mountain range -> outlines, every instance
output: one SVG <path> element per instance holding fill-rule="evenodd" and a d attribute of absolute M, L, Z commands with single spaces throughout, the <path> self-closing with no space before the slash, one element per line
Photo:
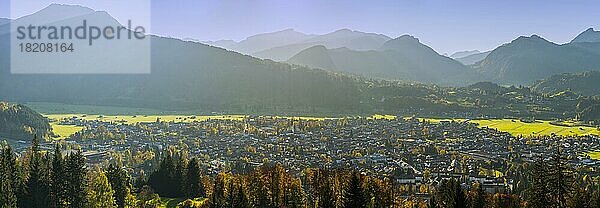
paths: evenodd
<path fill-rule="evenodd" d="M 544 93 L 552 95 L 565 92 L 573 92 L 582 95 L 587 96 L 591 96 L 600 95 L 600 89 L 598 86 L 600 82 L 600 71 L 587 71 L 589 72 L 569 73 L 557 74 L 545 79 L 537 81 L 532 87 L 533 90 Z"/>
<path fill-rule="evenodd" d="M 449 57 L 457 61 L 449 60 L 417 40 L 412 43 L 420 47 L 413 47 L 409 44 L 394 48 L 393 52 L 386 52 L 385 45 L 396 40 L 412 36 L 408 35 L 392 39 L 387 36 L 344 29 L 322 35 L 308 35 L 290 29 L 282 31 L 257 35 L 240 42 L 226 41 L 210 42 L 213 46 L 221 47 L 258 57 L 340 72 L 346 72 L 369 77 L 389 79 L 414 81 L 444 85 L 463 85 L 479 81 L 491 81 L 511 85 L 531 85 L 536 81 L 558 73 L 580 72 L 599 69 L 598 44 L 594 42 L 599 32 L 589 29 L 581 33 L 570 43 L 559 45 L 546 40 L 536 34 L 529 37 L 522 36 L 491 51 L 481 52 L 476 50 L 456 52 Z"/>
<path fill-rule="evenodd" d="M 533 35 L 529 37 L 522 36 L 514 40 L 495 49 L 480 62 L 473 66 L 474 69 L 482 74 L 486 79 L 500 83 L 517 85 L 530 84 L 534 81 L 545 78 L 554 74 L 573 72 L 580 72 L 600 69 L 600 43 L 586 42 L 575 42 L 561 45 L 553 43 L 537 35 Z"/>
<path fill-rule="evenodd" d="M 487 57 L 491 52 L 492 51 L 488 51 L 486 52 L 482 52 L 471 54 L 463 57 L 453 58 L 456 60 L 460 62 L 465 65 L 473 65 L 480 61 L 481 61 Z"/>
<path fill-rule="evenodd" d="M 575 38 L 570 42 L 572 43 L 593 42 L 600 42 L 600 31 L 594 31 L 594 29 L 592 28 L 590 28 L 580 34 Z"/>
<path fill-rule="evenodd" d="M 482 76 L 493 77 L 496 64 L 506 66 L 526 60 L 517 57 L 535 54 L 544 61 L 549 57 L 558 59 L 562 55 L 581 63 L 569 63 L 579 67 L 571 70 L 583 70 L 584 66 L 596 66 L 596 45 L 588 43 L 552 44 L 538 37 L 522 37 L 491 52 L 485 59 L 475 66 L 466 66 L 448 57 L 442 56 L 412 36 L 406 35 L 390 40 L 375 34 L 367 35 L 380 38 L 381 44 L 373 44 L 368 47 L 336 47 L 347 44 L 341 38 L 363 33 L 347 30 L 342 30 L 326 35 L 332 39 L 312 35 L 304 36 L 292 31 L 284 32 L 298 35 L 298 39 L 321 39 L 330 45 L 317 44 L 302 50 L 289 59 L 292 64 L 263 59 L 193 41 L 154 36 L 148 36 L 151 40 L 151 60 L 152 74 L 10 74 L 9 36 L 5 34 L 0 35 L 0 100 L 24 102 L 30 101 L 151 108 L 175 111 L 220 112 L 254 114 L 300 114 L 315 113 L 328 114 L 337 113 L 341 114 L 380 113 L 402 114 L 425 113 L 437 115 L 473 115 L 559 117 L 574 115 L 575 109 L 563 108 L 567 106 L 574 106 L 582 100 L 549 100 L 541 106 L 529 100 L 550 99 L 531 92 L 526 88 L 504 88 L 494 93 L 476 88 L 459 88 L 394 81 L 400 79 L 444 84 L 456 81 L 463 81 L 455 84 L 465 85 L 471 77 L 475 81 Z M 501 66 L 498 74 L 510 74 L 515 72 Z M 55 13 L 58 6 L 51 6 L 41 11 Z M 79 21 L 87 15 L 65 18 L 69 21 Z M 517 81 L 525 82 L 532 78 L 526 74 Z M 531 97 L 525 100 L 518 100 L 512 95 Z M 547 70 L 531 64 L 531 70 Z M 106 15 L 98 15 L 109 21 L 113 20 Z M 532 111 L 529 107 L 548 111 Z M 572 69 L 564 66 L 559 72 Z M 35 12 L 29 18 L 39 18 Z M 514 106 L 525 106 L 521 109 L 514 109 Z M 249 49 L 252 44 L 244 43 Z M 304 67 L 309 64 L 316 67 Z"/>
<path fill-rule="evenodd" d="M 466 67 L 460 63 L 452 59 L 439 54 L 429 47 L 419 42 L 417 38 L 408 35 L 404 35 L 395 39 L 389 40 L 376 50 L 361 51 L 345 48 L 328 49 L 324 46 L 315 46 L 304 50 L 292 57 L 287 62 L 316 68 L 320 68 L 335 71 L 346 72 L 371 77 L 389 79 L 411 81 L 416 81 L 425 83 L 447 85 L 465 85 L 471 83 L 475 80 L 474 74 Z"/>
<path fill-rule="evenodd" d="M 221 47 L 260 58 L 269 59 L 277 61 L 284 61 L 303 50 L 318 45 L 322 45 L 328 48 L 337 48 L 344 47 L 355 50 L 371 50 L 379 48 L 385 42 L 392 39 L 384 35 L 354 31 L 347 29 L 342 29 L 329 33 L 321 35 L 311 35 L 298 32 L 292 29 L 287 29 L 281 31 L 256 35 L 249 37 L 242 41 L 238 42 L 227 40 L 204 42 L 210 45 Z"/>
<path fill-rule="evenodd" d="M 461 58 L 472 55 L 482 53 L 478 50 L 471 50 L 467 51 L 462 51 L 456 52 L 447 57 L 449 57 L 454 59 Z"/>

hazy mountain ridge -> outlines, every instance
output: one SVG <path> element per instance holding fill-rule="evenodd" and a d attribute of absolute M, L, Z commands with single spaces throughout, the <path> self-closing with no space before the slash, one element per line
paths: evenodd
<path fill-rule="evenodd" d="M 600 95 L 600 71 L 587 71 L 589 72 L 571 73 L 566 73 L 554 75 L 548 78 L 541 80 L 537 81 L 532 87 L 533 90 L 543 93 L 550 94 L 555 94 L 564 92 L 569 91 L 577 93 L 585 96 L 589 96 Z"/>
<path fill-rule="evenodd" d="M 251 36 L 229 47 L 228 49 L 245 54 L 253 54 L 259 51 L 266 50 L 275 47 L 286 45 L 290 43 L 297 43 L 309 39 L 315 36 L 298 32 L 292 29 L 288 29 L 284 30 L 270 33 L 259 34 Z"/>
<path fill-rule="evenodd" d="M 585 31 L 581 33 L 577 36 L 571 41 L 572 43 L 581 42 L 600 42 L 600 31 L 594 31 L 594 29 L 592 28 L 590 28 Z"/>
<path fill-rule="evenodd" d="M 376 78 L 402 80 L 413 80 L 426 83 L 435 83 L 445 85 L 467 84 L 467 82 L 458 80 L 456 76 L 463 76 L 462 79 L 473 81 L 472 78 L 475 73 L 468 71 L 466 67 L 453 59 L 440 55 L 428 46 L 420 43 L 418 39 L 408 35 L 405 35 L 386 42 L 378 50 L 362 51 L 352 50 L 348 48 L 327 49 L 324 46 L 314 47 L 304 50 L 288 60 L 288 62 L 318 68 L 352 73 Z"/>
<path fill-rule="evenodd" d="M 488 52 L 483 52 L 474 54 L 459 58 L 455 58 L 455 59 L 465 65 L 471 65 L 476 64 L 476 63 L 481 61 L 487 57 L 491 52 L 492 51 L 486 51 Z"/>
<path fill-rule="evenodd" d="M 378 48 L 385 42 L 392 39 L 384 35 L 343 29 L 321 35 L 310 35 L 298 32 L 292 29 L 285 30 L 271 33 L 258 34 L 239 42 L 221 41 L 206 41 L 207 44 L 228 49 L 261 58 L 270 59 L 277 61 L 284 61 L 303 50 L 318 45 L 322 45 L 328 48 L 336 48 L 345 47 L 356 50 L 374 50 Z"/>
<path fill-rule="evenodd" d="M 490 80 L 497 82 L 508 84 L 528 84 L 534 81 L 548 77 L 550 75 L 568 72 L 578 72 L 583 71 L 596 70 L 600 68 L 600 44 L 594 43 L 572 43 L 561 45 L 556 44 L 546 40 L 536 35 L 528 37 L 522 36 L 493 50 L 485 59 L 475 65 L 474 68 L 482 73 Z"/>
<path fill-rule="evenodd" d="M 462 51 L 456 52 L 452 54 L 449 56 L 447 56 L 454 59 L 466 57 L 472 55 L 482 53 L 478 50 L 470 50 L 466 51 Z"/>

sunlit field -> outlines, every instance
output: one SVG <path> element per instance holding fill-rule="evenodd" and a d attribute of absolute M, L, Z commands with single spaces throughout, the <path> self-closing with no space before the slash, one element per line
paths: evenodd
<path fill-rule="evenodd" d="M 453 119 L 419 118 L 429 122 L 435 122 L 452 121 L 461 122 L 468 121 L 473 123 L 477 123 L 480 127 L 487 127 L 510 133 L 516 136 L 546 136 L 554 134 L 562 136 L 600 135 L 600 130 L 594 127 L 569 125 L 555 125 L 548 121 L 525 122 L 515 119 L 497 119 L 479 120 Z M 244 115 L 202 115 L 139 115 L 135 116 L 127 115 L 113 115 L 109 116 L 97 115 L 59 114 L 58 114 L 44 115 L 53 121 L 51 124 L 55 135 L 59 135 L 56 139 L 64 139 L 82 129 L 82 127 L 66 125 L 59 125 L 58 122 L 64 118 L 77 117 L 87 120 L 97 120 L 105 122 L 117 122 L 127 124 L 134 124 L 146 122 L 154 122 L 158 121 L 165 122 L 197 122 L 209 120 L 242 120 L 248 117 Z M 340 118 L 322 117 L 297 117 L 273 116 L 276 118 L 283 118 L 303 120 L 313 120 L 338 119 Z M 386 119 L 391 120 L 396 118 L 396 116 L 388 115 L 374 115 L 366 118 L 371 119 Z"/>
<path fill-rule="evenodd" d="M 59 140 L 65 139 L 79 131 L 80 131 L 84 128 L 82 127 L 71 125 L 59 125 L 58 123 L 54 122 L 51 123 L 52 131 L 57 137 L 56 137 L 52 139 Z"/>
<path fill-rule="evenodd" d="M 600 151 L 594 151 L 586 153 L 586 155 L 590 156 L 590 158 L 596 160 L 600 160 Z"/>
<path fill-rule="evenodd" d="M 511 119 L 498 119 L 494 120 L 472 120 L 470 121 L 478 124 L 482 127 L 494 128 L 500 131 L 508 132 L 514 135 L 531 136 L 545 136 L 549 135 L 554 134 L 561 136 L 572 136 L 595 135 L 600 135 L 600 131 L 596 127 L 578 126 L 562 126 L 551 124 L 550 121 L 541 121 L 537 120 L 534 122 L 529 123 Z"/>

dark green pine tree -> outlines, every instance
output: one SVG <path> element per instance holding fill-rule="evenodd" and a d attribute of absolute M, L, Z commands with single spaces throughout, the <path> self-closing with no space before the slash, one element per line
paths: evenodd
<path fill-rule="evenodd" d="M 176 198 L 185 196 L 181 194 L 182 190 L 181 186 L 183 183 L 183 175 L 179 173 L 184 168 L 178 167 L 180 162 L 170 155 L 172 154 L 166 153 L 159 165 L 158 169 L 151 174 L 148 181 L 150 185 L 160 196 Z"/>
<path fill-rule="evenodd" d="M 251 207 L 249 201 L 248 202 L 248 197 L 246 192 L 244 189 L 244 183 L 243 185 L 241 178 L 238 183 L 236 183 L 235 187 L 236 188 L 231 191 L 236 190 L 234 191 L 236 192 L 231 194 L 235 195 L 232 207 L 241 208 L 246 208 Z"/>
<path fill-rule="evenodd" d="M 15 154 L 9 145 L 4 145 L 7 147 L 3 149 L 2 159 L 4 167 L 6 172 L 11 180 L 12 191 L 16 198 L 17 207 L 25 207 L 28 196 L 26 190 L 24 172 L 22 167 L 18 164 L 16 159 Z"/>
<path fill-rule="evenodd" d="M 573 208 L 583 208 L 592 207 L 590 199 L 591 199 L 589 190 L 586 190 L 577 183 L 576 188 L 573 192 L 573 193 L 568 202 L 568 207 Z"/>
<path fill-rule="evenodd" d="M 210 198 L 209 205 L 210 208 L 218 208 L 227 207 L 226 198 L 226 192 L 225 187 L 226 189 L 226 184 L 225 179 L 226 181 L 226 175 L 222 174 L 219 174 L 215 179 L 213 187 L 213 192 Z"/>
<path fill-rule="evenodd" d="M 127 191 L 131 189 L 130 179 L 125 170 L 113 164 L 110 164 L 107 171 L 106 175 L 111 186 L 114 191 L 114 196 L 116 203 L 117 207 L 121 208 L 125 207 L 126 198 L 129 192 Z"/>
<path fill-rule="evenodd" d="M 548 182 L 547 184 L 551 198 L 557 206 L 559 208 L 563 208 L 567 207 L 567 198 L 571 192 L 571 187 L 573 182 L 573 178 L 572 171 L 566 163 L 566 159 L 562 154 L 560 147 L 560 145 L 557 145 L 553 156 L 550 161 L 548 175 Z"/>
<path fill-rule="evenodd" d="M 438 208 L 436 200 L 435 195 L 432 195 L 428 202 L 428 206 L 426 207 L 431 208 Z"/>
<path fill-rule="evenodd" d="M 49 207 L 50 203 L 50 199 L 49 174 L 47 163 L 47 157 L 46 157 L 40 153 L 39 142 L 37 136 L 34 136 L 29 154 L 29 177 L 27 181 L 27 200 L 25 203 L 26 207 L 37 208 L 44 208 Z"/>
<path fill-rule="evenodd" d="M 434 203 L 439 207 L 443 207 L 462 208 L 467 207 L 467 201 L 463 190 L 458 181 L 453 178 L 449 180 L 443 180 L 440 186 L 437 188 L 434 196 L 436 201 Z"/>
<path fill-rule="evenodd" d="M 540 157 L 536 162 L 532 163 L 530 169 L 529 174 L 530 181 L 529 186 L 526 191 L 527 201 L 527 206 L 531 208 L 541 208 L 549 206 L 553 206 L 553 202 L 550 198 L 548 192 L 549 194 L 547 183 L 548 168 L 547 164 Z"/>
<path fill-rule="evenodd" d="M 84 166 L 85 164 L 85 158 L 79 150 L 77 153 L 68 155 L 65 160 L 65 177 L 67 182 L 65 187 L 66 191 L 66 199 L 68 207 L 84 207 L 85 205 L 86 194 L 85 191 L 85 180 L 86 170 Z"/>
<path fill-rule="evenodd" d="M 171 184 L 173 187 L 173 196 L 178 197 L 183 197 L 187 195 L 185 194 L 186 188 L 186 178 L 185 178 L 187 170 L 187 163 L 186 158 L 185 158 L 181 155 L 179 155 L 177 161 L 174 172 L 173 172 L 172 176 L 173 176 L 171 180 L 174 182 Z"/>
<path fill-rule="evenodd" d="M 193 158 L 192 158 L 188 164 L 186 176 L 187 182 L 186 189 L 185 193 L 188 198 L 195 198 L 200 197 L 205 195 L 205 192 L 200 168 L 198 162 L 198 161 L 195 157 Z"/>
<path fill-rule="evenodd" d="M 484 189 L 483 188 L 482 184 L 481 184 L 477 182 L 471 186 L 469 197 L 470 195 L 469 203 L 470 201 L 470 207 L 473 208 L 484 208 L 486 204 L 486 195 L 487 195 Z"/>
<path fill-rule="evenodd" d="M 11 181 L 9 177 L 9 175 L 4 169 L 4 167 L 0 167 L 2 168 L 0 175 L 0 207 L 5 208 L 13 208 L 17 206 L 17 200 L 12 188 Z"/>
<path fill-rule="evenodd" d="M 594 208 L 600 208 L 600 188 L 597 184 L 595 188 L 595 189 L 591 195 L 589 205 Z"/>
<path fill-rule="evenodd" d="M 346 201 L 344 207 L 351 208 L 359 208 L 366 207 L 367 203 L 367 200 L 366 200 L 363 192 L 361 176 L 360 173 L 356 172 L 352 172 L 351 175 L 346 194 Z"/>
<path fill-rule="evenodd" d="M 51 182 L 51 206 L 55 208 L 60 208 L 65 206 L 66 200 L 66 196 L 65 189 L 67 182 L 65 176 L 65 163 L 58 143 L 55 147 L 54 153 L 52 161 Z"/>
<path fill-rule="evenodd" d="M 6 151 L 4 146 L 0 145 L 1 150 L 0 167 L 0 207 L 13 208 L 17 206 L 17 199 L 15 194 L 13 190 L 13 181 L 14 179 L 10 160 L 15 158 L 5 155 L 8 154 L 12 154 L 9 148 L 5 148 L 9 151 Z"/>
<path fill-rule="evenodd" d="M 457 180 L 451 179 L 452 185 L 455 191 L 454 192 L 454 208 L 466 208 L 467 206 L 467 202 L 465 194 L 460 184 Z"/>

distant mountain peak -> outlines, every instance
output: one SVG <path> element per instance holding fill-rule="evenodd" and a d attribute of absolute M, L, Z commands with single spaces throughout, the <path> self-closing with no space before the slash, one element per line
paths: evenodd
<path fill-rule="evenodd" d="M 544 44 L 555 44 L 547 40 L 536 34 L 534 34 L 528 37 L 526 36 L 521 36 L 511 42 L 511 44 L 537 44 L 535 43 Z"/>
<path fill-rule="evenodd" d="M 478 50 L 469 50 L 465 51 L 459 51 L 452 54 L 448 56 L 446 53 L 445 57 L 446 56 L 456 59 L 457 58 L 461 58 L 475 54 L 477 54 L 482 53 Z"/>
<path fill-rule="evenodd" d="M 595 31 L 593 27 L 592 29 L 591 27 L 581 33 L 570 42 L 600 42 L 600 31 Z"/>
<path fill-rule="evenodd" d="M 420 42 L 419 39 L 411 35 L 403 35 L 393 40 L 408 41 Z"/>
<path fill-rule="evenodd" d="M 57 3 L 53 3 L 41 10 L 39 11 L 43 11 L 62 12 L 66 12 L 73 13 L 71 12 L 87 13 L 91 13 L 96 11 L 92 9 L 91 8 L 79 5 L 63 4 Z"/>
<path fill-rule="evenodd" d="M 403 35 L 399 37 L 388 41 L 384 43 L 380 50 L 399 50 L 397 49 L 405 50 L 408 48 L 429 48 L 427 49 L 433 51 L 432 49 L 427 46 L 420 43 L 419 39 L 413 36 L 409 35 Z"/>
<path fill-rule="evenodd" d="M 352 32 L 354 31 L 347 28 L 342 28 L 344 29 L 340 29 L 333 32 L 335 33 L 339 33 L 346 32 L 347 33 L 348 32 Z"/>

